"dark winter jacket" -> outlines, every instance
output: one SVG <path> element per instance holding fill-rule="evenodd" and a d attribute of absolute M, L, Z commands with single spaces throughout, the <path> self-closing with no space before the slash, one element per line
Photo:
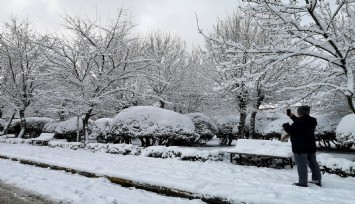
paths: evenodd
<path fill-rule="evenodd" d="M 315 153 L 316 151 L 316 145 L 315 138 L 314 134 L 317 123 L 316 119 L 308 115 L 305 115 L 301 117 L 292 116 L 291 119 L 294 121 L 292 125 L 290 125 L 287 123 L 283 125 L 284 128 L 287 133 L 291 135 L 292 151 L 295 153 Z"/>

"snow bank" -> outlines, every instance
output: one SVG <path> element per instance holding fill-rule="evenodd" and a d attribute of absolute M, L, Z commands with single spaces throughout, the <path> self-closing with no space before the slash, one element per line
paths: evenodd
<path fill-rule="evenodd" d="M 352 147 L 355 143 L 355 114 L 349 114 L 341 119 L 341 120 L 337 127 L 336 132 L 336 140 L 337 138 L 336 144 L 338 148 L 340 148 L 351 149 Z"/>

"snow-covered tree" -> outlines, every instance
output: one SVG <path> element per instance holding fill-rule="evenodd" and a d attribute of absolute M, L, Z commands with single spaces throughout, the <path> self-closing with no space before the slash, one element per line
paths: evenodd
<path fill-rule="evenodd" d="M 157 99 L 161 108 L 166 108 L 166 104 L 176 102 L 175 98 L 176 94 L 181 88 L 184 82 L 184 78 L 188 75 L 187 71 L 190 63 L 186 45 L 178 36 L 160 31 L 156 31 L 148 34 L 148 36 L 144 37 L 142 43 L 143 51 L 146 57 L 151 60 L 148 67 L 149 75 L 147 75 L 147 86 L 149 87 L 148 94 L 152 97 Z"/>
<path fill-rule="evenodd" d="M 252 16 L 235 13 L 218 22 L 213 33 L 207 36 L 200 30 L 206 39 L 207 49 L 206 53 L 211 62 L 215 64 L 215 68 L 218 73 L 214 75 L 219 89 L 234 98 L 237 102 L 238 108 L 240 112 L 239 131 L 237 133 L 240 137 L 244 137 L 244 127 L 248 109 L 251 111 L 249 135 L 253 137 L 255 133 L 255 119 L 258 109 L 265 98 L 272 98 L 275 90 L 279 88 L 280 84 L 284 83 L 288 72 L 280 72 L 281 69 L 295 64 L 295 61 L 290 61 L 279 63 L 274 63 L 269 67 L 270 60 L 259 61 L 259 58 L 270 55 L 266 53 L 249 53 L 247 50 L 268 47 L 272 45 L 272 38 L 276 37 L 267 32 L 263 32 L 261 28 L 256 23 Z"/>
<path fill-rule="evenodd" d="M 79 115 L 84 115 L 84 131 L 87 126 L 87 122 L 92 115 L 109 110 L 116 112 L 126 106 L 131 102 L 131 96 L 134 91 L 136 82 L 130 79 L 140 76 L 146 65 L 144 59 L 140 57 L 135 39 L 130 36 L 130 32 L 133 26 L 131 22 L 126 17 L 123 10 L 119 10 L 118 17 L 104 27 L 97 22 L 86 18 L 66 16 L 64 19 L 66 28 L 73 33 L 65 38 L 54 38 L 46 45 L 48 52 L 46 52 L 48 63 L 52 68 L 53 82 L 59 85 L 56 94 L 63 102 L 63 106 Z M 112 106 L 119 109 L 110 108 Z"/>
<path fill-rule="evenodd" d="M 27 21 L 22 21 L 20 22 L 14 18 L 4 24 L 4 30 L 0 36 L 0 51 L 1 67 L 0 88 L 2 93 L 10 103 L 13 103 L 19 114 L 21 121 L 21 130 L 17 137 L 23 137 L 25 133 L 26 128 L 25 111 L 34 101 L 41 85 L 43 85 L 43 73 L 45 73 L 45 69 L 43 61 L 41 48 L 39 45 L 43 39 L 36 34 L 31 24 Z"/>
<path fill-rule="evenodd" d="M 351 111 L 355 113 L 354 90 L 354 69 L 355 59 L 354 50 L 355 40 L 354 36 L 355 2 L 351 0 L 342 0 L 332 1 L 328 0 L 280 1 L 265 1 L 251 0 L 242 4 L 244 11 L 252 15 L 263 30 L 279 37 L 279 40 L 275 39 L 275 46 L 254 49 L 253 47 L 247 50 L 248 53 L 268 53 L 274 55 L 274 61 L 280 61 L 295 57 L 304 57 L 316 59 L 325 65 L 313 70 L 316 74 L 314 79 L 309 78 L 306 80 L 302 81 L 293 88 L 289 87 L 288 90 L 304 90 L 303 95 L 309 95 L 313 92 L 320 92 L 321 88 L 323 93 L 342 93 L 348 104 Z M 287 44 L 277 43 L 281 41 L 290 43 Z M 264 57 L 259 60 L 265 60 Z M 304 91 L 307 89 L 311 91 Z"/>

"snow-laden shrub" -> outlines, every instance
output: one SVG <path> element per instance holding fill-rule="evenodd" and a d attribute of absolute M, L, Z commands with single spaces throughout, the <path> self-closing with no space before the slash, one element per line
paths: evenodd
<path fill-rule="evenodd" d="M 0 131 L 3 131 L 7 124 L 7 121 L 3 119 L 0 118 Z"/>
<path fill-rule="evenodd" d="M 57 147 L 62 148 L 71 149 L 75 150 L 84 148 L 85 144 L 80 142 L 71 142 L 61 141 L 57 141 L 53 140 L 55 141 L 49 141 L 48 144 L 49 147 L 53 147 L 53 148 Z"/>
<path fill-rule="evenodd" d="M 259 138 L 266 139 L 264 138 L 280 137 L 283 130 L 282 124 L 287 123 L 292 123 L 292 120 L 286 115 L 281 113 L 271 112 L 258 112 L 255 119 L 255 129 L 256 137 Z M 246 124 L 245 125 L 247 130 L 250 130 L 250 121 L 251 115 L 248 115 L 246 120 Z"/>
<path fill-rule="evenodd" d="M 174 146 L 169 147 L 161 146 L 153 146 L 143 149 L 141 154 L 142 156 L 158 158 L 175 158 L 183 160 L 196 161 L 205 161 L 209 160 L 214 161 L 222 161 L 224 157 L 224 151 L 220 150 L 205 151 L 197 150 L 193 149 L 181 148 Z"/>
<path fill-rule="evenodd" d="M 111 133 L 112 119 L 110 118 L 99 118 L 101 119 L 97 119 L 93 124 L 92 128 L 92 132 L 88 138 L 95 139 L 99 142 L 105 142 L 112 135 Z"/>
<path fill-rule="evenodd" d="M 217 135 L 218 138 L 220 138 L 220 144 L 229 144 L 235 136 L 238 131 L 238 129 L 236 133 L 235 130 L 233 133 L 233 128 L 238 125 L 238 124 L 240 120 L 239 116 L 232 115 L 228 115 L 226 116 L 218 117 L 214 120 L 216 120 L 216 123 L 219 129 L 219 131 Z"/>
<path fill-rule="evenodd" d="M 8 138 L 6 139 L 0 138 L 0 143 L 15 144 L 31 144 L 31 141 L 33 140 L 29 139 L 15 138 Z"/>
<path fill-rule="evenodd" d="M 138 145 L 126 144 L 108 144 L 94 143 L 90 143 L 85 146 L 85 149 L 95 152 L 97 151 L 102 152 L 114 154 L 129 155 L 140 155 L 141 153 L 142 147 L 136 146 Z"/>
<path fill-rule="evenodd" d="M 336 132 L 336 144 L 337 148 L 344 149 L 351 149 L 352 147 L 355 143 L 355 114 L 349 114 L 342 118 L 340 122 L 337 127 Z"/>
<path fill-rule="evenodd" d="M 220 131 L 220 134 L 232 134 L 232 131 L 235 126 L 238 125 L 240 118 L 239 120 L 239 116 L 233 115 L 226 115 L 228 116 L 217 117 L 216 120 L 217 125 Z"/>
<path fill-rule="evenodd" d="M 199 136 L 195 132 L 195 127 L 190 118 L 181 114 L 168 110 L 150 106 L 137 106 L 122 110 L 121 112 L 114 117 L 112 127 L 112 133 L 121 137 L 139 138 L 141 141 L 143 146 L 150 146 L 154 144 L 164 145 L 179 144 L 193 144 L 198 140 Z"/>
<path fill-rule="evenodd" d="M 314 116 L 317 120 L 317 125 L 316 129 L 315 134 L 319 141 L 319 145 L 322 146 L 327 147 L 331 147 L 330 141 L 331 142 L 335 144 L 336 136 L 336 129 L 342 117 L 341 115 L 335 112 L 328 112 L 330 113 L 320 114 L 315 114 Z"/>
<path fill-rule="evenodd" d="M 32 138 L 37 137 L 42 133 L 43 129 L 46 124 L 51 122 L 54 121 L 53 119 L 45 117 L 27 117 L 29 118 L 25 118 L 26 124 L 26 133 L 29 134 L 25 136 L 30 137 Z M 10 124 L 8 132 L 10 133 L 17 134 L 19 133 L 21 129 L 20 124 L 21 126 L 21 120 L 19 119 L 13 119 Z"/>
<path fill-rule="evenodd" d="M 347 176 L 355 177 L 355 162 L 342 158 L 334 158 L 332 155 L 328 154 L 320 154 L 318 155 L 317 156 L 317 160 L 320 166 L 321 171 L 323 171 L 329 173 L 336 174 L 342 177 L 349 177 Z"/>
<path fill-rule="evenodd" d="M 46 124 L 43 129 L 43 132 L 50 133 L 54 133 L 56 134 L 56 138 L 64 138 L 68 140 L 69 142 L 75 140 L 77 133 L 77 117 L 73 117 L 69 119 L 64 121 L 53 121 L 49 123 Z M 79 124 L 79 131 L 81 132 L 83 129 L 83 121 L 80 117 Z M 88 126 L 88 130 L 91 131 L 93 122 L 92 120 L 89 120 Z"/>
<path fill-rule="evenodd" d="M 189 113 L 184 115 L 187 115 L 191 119 L 195 126 L 195 132 L 201 136 L 197 142 L 201 144 L 204 144 L 211 140 L 218 132 L 219 130 L 217 125 L 213 122 L 211 118 L 210 118 L 204 114 L 200 113 Z"/>

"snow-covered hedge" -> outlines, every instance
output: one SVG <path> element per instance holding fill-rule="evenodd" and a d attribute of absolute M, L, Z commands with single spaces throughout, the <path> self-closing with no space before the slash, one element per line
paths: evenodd
<path fill-rule="evenodd" d="M 136 145 L 128 144 L 108 144 L 94 143 L 90 143 L 85 146 L 85 149 L 95 152 L 97 151 L 102 152 L 114 154 L 131 155 L 140 155 L 143 148 Z"/>
<path fill-rule="evenodd" d="M 281 124 L 288 123 L 292 123 L 292 120 L 286 115 L 281 113 L 267 112 L 258 112 L 256 116 L 255 123 L 255 132 L 257 137 L 259 138 L 263 138 L 280 137 L 281 133 L 283 129 Z M 246 124 L 245 125 L 247 130 L 251 129 L 250 128 L 250 119 L 251 115 L 249 115 L 246 120 Z"/>
<path fill-rule="evenodd" d="M 336 146 L 340 149 L 346 149 L 348 150 L 352 148 L 352 147 L 355 143 L 355 114 L 349 114 L 341 119 L 341 120 L 337 127 L 336 132 Z"/>
<path fill-rule="evenodd" d="M 0 131 L 4 131 L 3 130 L 6 126 L 7 125 L 7 121 L 5 121 L 5 120 L 0 118 Z"/>
<path fill-rule="evenodd" d="M 91 139 L 95 139 L 99 142 L 104 142 L 98 140 L 105 140 L 109 135 L 110 137 L 111 133 L 112 119 L 110 118 L 99 118 L 101 119 L 97 119 L 93 124 L 92 128 L 92 132 L 89 137 Z"/>
<path fill-rule="evenodd" d="M 195 132 L 201 136 L 197 142 L 201 144 L 204 144 L 211 140 L 218 132 L 219 130 L 217 125 L 213 122 L 211 118 L 210 118 L 204 114 L 200 113 L 187 113 L 189 114 L 185 114 L 191 119 L 195 126 Z"/>
<path fill-rule="evenodd" d="M 238 124 L 240 120 L 239 116 L 233 115 L 229 115 L 225 116 L 222 116 L 215 118 L 216 123 L 219 129 L 219 131 L 217 135 L 218 138 L 220 138 L 220 144 L 224 144 L 231 143 L 231 141 L 235 136 L 237 132 L 233 132 L 233 128 L 238 125 Z"/>
<path fill-rule="evenodd" d="M 219 150 L 205 151 L 190 149 L 177 147 L 175 146 L 168 147 L 162 146 L 152 146 L 146 148 L 142 150 L 142 156 L 152 157 L 159 158 L 177 158 L 182 160 L 197 161 L 205 161 L 209 160 L 216 161 L 222 161 L 224 157 L 224 151 Z"/>
<path fill-rule="evenodd" d="M 57 147 L 71 149 L 75 150 L 80 149 L 85 147 L 85 144 L 80 142 L 73 142 L 59 141 L 53 140 L 55 141 L 49 141 L 48 144 L 49 147 Z"/>
<path fill-rule="evenodd" d="M 150 146 L 154 144 L 164 145 L 181 144 L 193 144 L 199 139 L 199 135 L 195 133 L 195 126 L 189 117 L 169 110 L 151 106 L 137 106 L 122 110 L 121 112 L 114 117 L 112 127 L 112 133 L 117 136 L 124 137 L 139 138 L 141 141 L 143 146 Z"/>
<path fill-rule="evenodd" d="M 0 138 L 0 143 L 15 144 L 31 144 L 31 141 L 33 140 L 29 139 L 15 138 L 9 138 L 3 139 L 5 138 Z"/>
<path fill-rule="evenodd" d="M 43 129 L 43 132 L 50 133 L 55 133 L 57 138 L 64 138 L 68 140 L 69 141 L 74 141 L 76 137 L 77 131 L 77 117 L 73 117 L 69 119 L 64 121 L 53 121 L 49 123 L 46 124 Z M 83 131 L 83 122 L 81 118 L 80 117 L 79 124 L 79 131 Z M 90 120 L 89 119 L 88 130 L 91 131 L 93 122 L 94 121 Z"/>
<path fill-rule="evenodd" d="M 355 177 L 355 162 L 342 158 L 334 158 L 332 155 L 328 154 L 321 154 L 317 155 L 317 160 L 320 165 L 321 170 L 328 173 L 336 174 L 342 177 L 349 177 L 347 176 Z"/>
<path fill-rule="evenodd" d="M 336 136 L 336 129 L 342 117 L 341 115 L 335 112 L 328 112 L 330 113 L 320 114 L 316 114 L 312 115 L 317 119 L 317 125 L 315 133 L 316 136 L 319 141 L 319 145 L 322 147 L 327 147 L 327 148 L 331 147 L 331 143 L 335 144 Z"/>
<path fill-rule="evenodd" d="M 53 119 L 45 117 L 27 117 L 29 118 L 25 118 L 26 122 L 26 131 L 29 135 L 29 137 L 37 137 L 42 133 L 43 129 L 43 128 L 46 124 L 51 122 L 54 121 Z M 10 124 L 8 132 L 14 134 L 18 134 L 20 131 L 20 123 L 21 123 L 20 119 L 13 119 Z"/>

